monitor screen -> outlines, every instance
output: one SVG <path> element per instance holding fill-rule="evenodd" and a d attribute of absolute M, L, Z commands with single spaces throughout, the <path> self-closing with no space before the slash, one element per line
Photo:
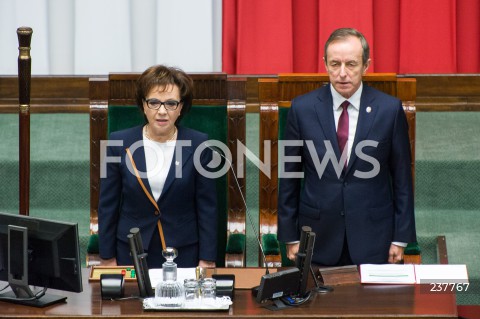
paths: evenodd
<path fill-rule="evenodd" d="M 71 223 L 38 218 L 29 216 L 0 213 L 0 280 L 8 282 L 12 288 L 12 292 L 0 296 L 0 301 L 9 301 L 43 307 L 49 299 L 49 304 L 54 302 L 48 295 L 36 299 L 31 293 L 28 286 L 33 286 L 75 292 L 82 292 L 81 264 L 79 254 L 78 227 L 76 223 Z M 59 301 L 66 300 L 62 296 Z"/>
<path fill-rule="evenodd" d="M 262 277 L 256 298 L 256 302 L 263 303 L 269 300 L 273 300 L 274 304 L 266 305 L 265 308 L 272 310 L 279 310 L 287 308 L 289 306 L 297 306 L 309 300 L 311 295 L 311 291 L 307 291 L 307 286 L 309 275 L 314 273 L 311 270 L 311 262 L 315 239 L 315 234 L 309 226 L 303 226 L 300 238 L 299 247 L 296 257 L 296 268 L 283 270 L 276 273 L 265 275 Z M 318 287 L 316 280 L 315 283 Z"/>
<path fill-rule="evenodd" d="M 260 303 L 264 302 L 268 300 L 273 300 L 285 296 L 297 294 L 300 276 L 300 272 L 298 268 L 291 268 L 276 272 L 271 274 L 267 274 L 262 276 L 260 284 L 256 298 L 256 301 Z"/>

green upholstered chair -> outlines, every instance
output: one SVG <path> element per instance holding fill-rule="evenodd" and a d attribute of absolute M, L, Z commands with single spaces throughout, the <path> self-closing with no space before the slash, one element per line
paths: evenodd
<path fill-rule="evenodd" d="M 90 137 L 91 177 L 90 242 L 87 249 L 87 265 L 94 265 L 99 263 L 98 252 L 98 205 L 100 154 L 100 141 L 108 138 L 109 133 L 115 131 L 144 123 L 144 117 L 135 104 L 135 80 L 141 75 L 135 72 L 125 74 L 110 74 L 108 78 L 90 78 Z M 210 74 L 191 74 L 194 81 L 194 99 L 192 108 L 181 121 L 180 125 L 196 129 L 208 134 L 210 139 L 220 140 L 232 150 L 236 149 L 237 140 L 245 144 L 245 103 L 241 100 L 242 94 L 238 91 L 230 91 L 231 102 L 227 93 L 227 76 L 221 72 Z M 244 260 L 244 249 L 236 249 L 227 254 L 227 241 L 230 242 L 230 234 L 236 234 L 235 230 L 230 230 L 229 217 L 239 210 L 244 212 L 243 204 L 240 204 L 238 188 L 230 175 L 217 178 L 218 224 L 218 247 L 217 266 L 224 267 L 226 258 Z M 236 161 L 236 152 L 232 152 L 233 162 Z M 237 224 L 242 221 L 236 220 Z"/>
<path fill-rule="evenodd" d="M 278 161 L 273 154 L 278 155 L 278 139 L 282 137 L 291 100 L 296 96 L 309 92 L 329 82 L 328 74 L 281 74 L 276 78 L 259 78 L 260 123 L 265 128 L 260 130 L 260 149 L 262 149 L 263 141 L 272 140 L 272 169 L 278 170 Z M 393 74 L 380 74 L 367 74 L 364 79 L 369 85 L 389 94 L 397 97 L 402 101 L 409 125 L 409 133 L 412 156 L 412 176 L 415 177 L 415 118 L 416 80 L 412 78 L 400 78 Z M 276 174 L 272 176 L 272 180 L 268 181 L 260 176 L 260 229 L 273 230 L 267 235 L 273 238 L 276 234 L 276 224 L 277 204 L 278 179 Z M 405 255 L 405 263 L 421 263 L 420 249 L 418 243 L 409 243 Z M 284 243 L 278 243 L 280 256 L 268 257 L 277 263 L 280 259 L 283 266 L 293 265 L 291 261 L 286 258 Z M 267 199 L 263 198 L 266 189 L 269 195 Z M 261 232 L 262 238 L 267 234 Z M 270 240 L 271 246 L 274 241 Z"/>

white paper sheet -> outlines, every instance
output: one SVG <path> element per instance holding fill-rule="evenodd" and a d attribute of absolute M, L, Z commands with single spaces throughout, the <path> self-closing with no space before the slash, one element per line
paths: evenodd
<path fill-rule="evenodd" d="M 391 284 L 413 284 L 416 282 L 415 275 L 414 265 L 410 264 L 405 265 L 395 264 L 361 264 L 360 267 L 360 271 L 361 283 L 368 283 Z"/>
<path fill-rule="evenodd" d="M 440 264 L 429 265 L 399 264 L 362 264 L 360 267 L 360 271 L 361 283 L 396 284 L 416 284 L 439 283 L 468 283 L 468 274 L 466 265 L 458 264 L 460 265 Z"/>
<path fill-rule="evenodd" d="M 434 265 L 415 265 L 416 283 L 468 283 L 468 274 L 466 265 L 442 264 Z"/>

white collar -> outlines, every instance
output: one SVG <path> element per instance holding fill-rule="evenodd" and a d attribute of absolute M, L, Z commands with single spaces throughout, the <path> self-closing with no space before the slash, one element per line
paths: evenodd
<path fill-rule="evenodd" d="M 363 91 L 363 83 L 362 81 L 359 87 L 355 93 L 348 99 L 347 99 L 351 105 L 353 107 L 357 110 L 359 110 L 362 91 Z M 346 100 L 343 96 L 334 89 L 333 85 L 330 84 L 331 94 L 332 92 L 333 104 L 333 110 L 335 111 L 339 109 L 341 104 Z"/>

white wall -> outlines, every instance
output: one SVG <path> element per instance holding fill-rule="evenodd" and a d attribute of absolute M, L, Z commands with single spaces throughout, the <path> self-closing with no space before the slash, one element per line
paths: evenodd
<path fill-rule="evenodd" d="M 30 26 L 33 30 L 31 49 L 32 63 L 32 75 L 105 75 L 111 72 L 141 72 L 149 66 L 155 64 L 166 64 L 179 67 L 188 72 L 210 72 L 221 71 L 221 56 L 222 0 L 0 0 L 0 75 L 17 75 L 18 42 L 16 31 L 19 26 Z"/>

